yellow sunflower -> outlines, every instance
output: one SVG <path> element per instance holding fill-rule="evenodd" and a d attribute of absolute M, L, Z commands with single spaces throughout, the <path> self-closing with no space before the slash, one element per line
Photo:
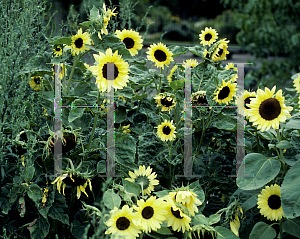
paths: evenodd
<path fill-rule="evenodd" d="M 225 66 L 225 70 L 229 70 L 232 69 L 238 72 L 237 67 L 235 67 L 233 63 L 229 63 Z M 231 79 L 232 82 L 236 82 L 237 78 L 238 78 L 238 74 L 234 75 Z"/>
<path fill-rule="evenodd" d="M 129 129 L 130 125 L 129 123 L 127 126 L 122 126 L 123 133 L 122 131 L 123 134 L 129 133 L 132 131 Z"/>
<path fill-rule="evenodd" d="M 160 124 L 157 128 L 157 134 L 162 141 L 169 141 L 167 140 L 173 141 L 176 137 L 175 133 L 178 133 L 174 130 L 177 128 L 173 125 L 173 120 L 171 121 L 167 121 L 165 118 L 165 121 Z"/>
<path fill-rule="evenodd" d="M 175 205 L 175 203 L 171 197 L 167 196 L 163 198 L 166 202 L 166 209 L 167 213 L 165 216 L 168 228 L 170 225 L 174 231 L 181 231 L 183 232 L 191 230 L 190 224 L 191 220 L 191 218 L 185 214 L 184 214 L 180 208 Z"/>
<path fill-rule="evenodd" d="M 214 100 L 219 104 L 229 104 L 232 99 L 233 101 L 233 98 L 237 89 L 236 88 L 236 83 L 232 83 L 231 81 L 225 82 L 223 79 L 222 81 L 222 85 L 215 91 L 214 96 L 215 94 Z"/>
<path fill-rule="evenodd" d="M 139 35 L 139 33 L 132 30 L 127 30 L 125 29 L 121 31 L 117 30 L 116 32 L 116 36 L 121 39 L 121 40 L 129 51 L 132 56 L 138 54 L 138 50 L 141 50 L 143 45 L 142 44 L 143 41 Z"/>
<path fill-rule="evenodd" d="M 209 57 L 209 53 L 206 48 L 205 50 L 204 48 L 203 52 L 203 56 L 207 58 Z"/>
<path fill-rule="evenodd" d="M 53 50 L 55 57 L 57 57 L 62 56 L 63 50 L 60 45 L 55 45 L 57 46 L 54 46 Z"/>
<path fill-rule="evenodd" d="M 121 55 L 118 55 L 118 51 L 117 51 L 113 54 L 111 48 L 108 48 L 105 54 L 99 51 L 99 55 L 95 54 L 93 54 L 94 57 L 96 61 L 96 65 L 92 66 L 88 68 L 92 73 L 92 74 L 96 76 L 96 84 L 98 87 L 100 91 L 105 92 L 106 90 L 110 91 L 112 86 L 116 89 L 121 89 L 126 86 L 129 78 L 129 71 L 128 67 L 129 67 L 128 63 L 124 61 L 121 57 Z M 114 63 L 114 80 L 107 80 L 107 63 Z"/>
<path fill-rule="evenodd" d="M 164 65 L 168 66 L 173 59 L 172 57 L 173 53 L 163 44 L 162 43 L 158 43 L 157 46 L 154 42 L 154 44 L 150 45 L 150 48 L 147 53 L 147 59 L 153 61 L 151 62 L 155 62 L 155 66 L 160 67 L 160 68 L 164 69 Z"/>
<path fill-rule="evenodd" d="M 266 186 L 264 190 L 263 188 L 260 195 L 258 195 L 258 199 L 257 204 L 258 204 L 258 208 L 260 208 L 260 213 L 268 219 L 272 221 L 275 220 L 281 220 L 284 215 L 281 203 L 281 199 L 280 186 L 276 184 L 270 186 Z"/>
<path fill-rule="evenodd" d="M 153 98 L 156 100 L 157 106 L 158 107 L 162 107 L 161 111 L 169 111 L 170 114 L 170 110 L 173 109 L 176 104 L 174 95 L 169 93 L 161 93 L 157 95 Z"/>
<path fill-rule="evenodd" d="M 273 97 L 275 92 L 276 86 L 274 86 L 271 91 L 265 86 L 265 91 L 258 89 L 256 98 L 252 99 L 250 103 L 246 105 L 251 108 L 246 110 L 246 114 L 249 118 L 249 122 L 253 122 L 253 125 L 258 125 L 258 130 L 259 128 L 262 132 L 271 128 L 275 129 L 279 129 L 279 122 L 285 122 L 286 118 L 290 118 L 291 116 L 288 112 L 293 110 L 293 107 L 287 107 L 284 103 L 284 99 L 285 99 L 282 95 L 282 90 L 280 90 L 275 94 L 275 98 Z"/>
<path fill-rule="evenodd" d="M 168 74 L 167 78 L 169 85 L 172 81 L 172 77 L 175 71 L 176 71 L 178 67 L 176 64 L 171 70 L 169 76 Z"/>
<path fill-rule="evenodd" d="M 299 92 L 300 94 L 300 75 L 298 75 L 298 78 L 294 79 L 293 83 L 295 84 L 293 85 L 295 88 L 298 94 Z"/>
<path fill-rule="evenodd" d="M 251 100 L 252 99 L 256 97 L 256 93 L 254 92 L 250 92 L 246 90 L 238 97 L 237 97 L 236 101 L 238 112 L 240 115 L 245 116 L 247 117 L 246 113 L 246 109 L 250 109 L 248 105 L 247 107 L 247 104 L 250 104 Z"/>
<path fill-rule="evenodd" d="M 224 60 L 226 60 L 226 54 L 229 54 L 229 51 L 227 51 L 229 40 L 227 42 L 226 39 L 227 38 L 220 40 L 217 47 L 216 48 L 213 52 L 211 57 L 213 61 Z"/>
<path fill-rule="evenodd" d="M 110 212 L 111 214 L 110 218 L 106 223 L 106 224 L 109 228 L 106 230 L 105 234 L 112 234 L 112 238 L 117 239 L 125 238 L 128 239 L 136 239 L 139 235 L 139 233 L 141 233 L 140 227 L 136 225 L 133 223 L 133 219 L 136 217 L 136 213 L 133 213 L 133 208 L 129 208 L 129 206 L 128 205 L 124 205 L 121 210 L 116 208 L 116 207 Z"/>
<path fill-rule="evenodd" d="M 183 62 L 183 66 L 184 68 L 189 67 L 193 68 L 194 67 L 198 65 L 198 63 L 196 59 L 189 59 Z"/>
<path fill-rule="evenodd" d="M 58 192 L 61 193 L 60 189 L 63 182 L 63 194 L 65 197 L 65 192 L 64 192 L 66 185 L 68 185 L 72 187 L 76 187 L 77 189 L 77 199 L 79 199 L 81 195 L 81 191 L 82 192 L 88 197 L 88 195 L 85 191 L 87 184 L 88 182 L 90 190 L 92 191 L 92 187 L 90 179 L 82 177 L 79 175 L 65 173 L 55 179 L 51 184 L 55 184 L 56 182 Z"/>
<path fill-rule="evenodd" d="M 198 211 L 198 210 L 197 206 L 202 205 L 202 202 L 197 198 L 197 194 L 188 189 L 184 190 L 180 190 L 175 192 L 170 192 L 169 195 L 175 202 L 180 203 L 185 207 L 186 207 L 191 216 L 194 216 Z"/>
<path fill-rule="evenodd" d="M 103 15 L 103 26 L 100 32 L 98 32 L 98 36 L 100 40 L 101 38 L 101 34 L 106 34 L 106 35 L 108 34 L 107 27 L 110 20 L 111 16 L 115 16 L 119 13 L 114 13 L 114 12 L 116 8 L 115 7 L 112 11 L 111 9 L 106 10 L 106 6 L 104 2 L 103 7 L 103 11 L 102 9 Z"/>
<path fill-rule="evenodd" d="M 33 90 L 37 91 L 41 90 L 43 81 L 42 79 L 43 78 L 39 76 L 38 76 L 31 77 L 31 80 L 29 80 L 29 84 Z M 44 90 L 44 87 L 43 88 Z"/>
<path fill-rule="evenodd" d="M 206 27 L 205 30 L 201 30 L 201 34 L 199 34 L 199 39 L 202 41 L 199 43 L 205 46 L 206 45 L 210 46 L 212 44 L 217 40 L 218 36 L 218 34 L 215 29 L 210 28 Z"/>
<path fill-rule="evenodd" d="M 167 213 L 165 204 L 163 200 L 161 199 L 156 199 L 155 195 L 150 197 L 145 201 L 142 199 L 137 201 L 138 206 L 134 206 L 134 209 L 137 211 L 137 215 L 134 217 L 133 222 L 137 225 L 141 225 L 142 229 L 147 233 L 150 233 L 152 230 L 155 231 L 160 228 L 162 223 L 165 219 L 164 215 Z"/>
<path fill-rule="evenodd" d="M 71 37 L 72 42 L 71 45 L 71 50 L 73 57 L 75 54 L 78 55 L 81 53 L 83 53 L 87 50 L 89 50 L 89 48 L 85 45 L 91 45 L 91 39 L 89 33 L 85 32 L 86 33 L 82 33 L 82 29 L 80 28 L 77 33 L 77 34 Z"/>
<path fill-rule="evenodd" d="M 140 164 L 139 169 L 140 170 L 134 170 L 134 172 L 129 171 L 129 174 L 130 178 L 124 178 L 127 180 L 131 182 L 139 184 L 143 190 L 140 191 L 145 195 L 146 194 L 150 195 L 152 190 L 153 192 L 154 190 L 154 186 L 159 184 L 159 180 L 155 179 L 157 176 L 155 172 L 153 173 L 152 174 L 152 170 L 149 165 L 146 170 L 145 165 L 141 166 Z"/>

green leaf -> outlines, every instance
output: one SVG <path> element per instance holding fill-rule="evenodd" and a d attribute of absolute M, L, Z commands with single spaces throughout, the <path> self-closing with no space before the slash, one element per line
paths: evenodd
<path fill-rule="evenodd" d="M 27 182 L 30 182 L 32 179 L 34 175 L 35 171 L 35 167 L 32 165 L 30 166 L 25 167 L 23 172 L 21 173 L 21 177 L 25 179 L 24 180 Z"/>
<path fill-rule="evenodd" d="M 214 215 L 210 215 L 208 221 L 208 225 L 211 225 L 219 222 L 221 217 L 221 214 L 212 214 Z"/>
<path fill-rule="evenodd" d="M 274 135 L 272 133 L 268 132 L 264 131 L 266 132 L 263 132 L 259 131 L 258 134 L 261 138 L 265 139 L 270 140 L 274 139 Z"/>
<path fill-rule="evenodd" d="M 209 223 L 208 217 L 207 219 L 203 214 L 197 214 L 199 215 L 195 215 L 195 217 L 191 220 L 195 221 L 193 220 L 198 221 L 193 224 L 199 224 L 197 223 L 208 225 Z"/>
<path fill-rule="evenodd" d="M 294 236 L 298 238 L 300 238 L 300 225 L 294 221 L 289 219 L 288 219 L 282 223 L 282 226 L 284 230 L 285 231 L 289 234 Z M 300 221 L 299 219 L 298 221 Z"/>
<path fill-rule="evenodd" d="M 203 203 L 205 199 L 205 195 L 204 192 L 199 183 L 199 180 L 198 180 L 194 182 L 189 185 L 189 189 L 193 189 L 192 190 L 197 196 L 197 197 L 201 202 L 202 203 Z"/>
<path fill-rule="evenodd" d="M 115 134 L 116 139 L 115 148 L 115 154 L 117 158 L 117 160 L 122 159 L 120 160 L 130 162 L 134 162 L 136 151 L 136 142 L 134 138 L 130 135 L 128 134 L 124 134 L 117 132 Z"/>
<path fill-rule="evenodd" d="M 97 164 L 97 172 L 98 174 L 105 173 L 106 173 L 106 161 L 102 160 L 103 161 L 99 161 Z"/>
<path fill-rule="evenodd" d="M 114 209 L 114 207 L 115 207 L 119 208 L 121 204 L 121 198 L 115 193 L 114 192 L 112 189 L 110 189 L 106 191 L 103 195 L 103 201 L 105 206 L 109 209 Z"/>
<path fill-rule="evenodd" d="M 121 123 L 125 121 L 126 119 L 127 114 L 126 109 L 125 107 L 121 107 L 121 106 L 115 109 L 115 123 Z"/>
<path fill-rule="evenodd" d="M 93 4 L 93 7 L 90 11 L 90 16 L 89 17 L 91 21 L 95 21 L 96 20 L 100 17 L 99 11 Z"/>
<path fill-rule="evenodd" d="M 54 45 L 57 44 L 63 44 L 70 45 L 72 42 L 71 37 L 54 37 L 56 38 L 49 39 L 49 43 Z"/>
<path fill-rule="evenodd" d="M 31 228 L 29 225 L 30 234 L 30 238 L 33 239 L 41 239 L 45 238 L 48 234 L 49 233 L 50 225 L 48 221 L 44 218 L 43 217 L 39 217 L 35 223 Z"/>
<path fill-rule="evenodd" d="M 175 166 L 179 164 L 183 161 L 183 155 L 181 154 L 177 154 L 174 158 L 174 154 L 173 157 L 172 156 L 171 161 L 169 157 L 167 157 L 167 161 L 171 164 Z"/>
<path fill-rule="evenodd" d="M 64 224 L 69 225 L 69 217 L 65 212 L 68 207 L 66 203 L 65 198 L 64 196 L 60 194 L 56 191 L 55 196 L 55 201 L 50 208 L 48 214 L 48 216 L 61 222 Z"/>
<path fill-rule="evenodd" d="M 40 200 L 41 200 L 43 196 L 43 192 L 42 192 L 40 187 L 38 185 L 34 184 L 32 184 L 27 191 L 27 193 L 29 197 L 30 198 L 36 203 L 38 204 Z"/>
<path fill-rule="evenodd" d="M 195 47 L 189 47 L 188 50 L 192 53 L 198 56 L 203 57 L 203 46 L 197 45 L 193 46 Z"/>
<path fill-rule="evenodd" d="M 300 119 L 291 119 L 287 124 L 286 122 L 285 128 L 288 129 L 300 129 Z"/>
<path fill-rule="evenodd" d="M 19 200 L 19 209 L 20 215 L 19 213 L 20 217 L 24 217 L 26 210 L 25 202 L 24 197 L 20 197 Z"/>
<path fill-rule="evenodd" d="M 79 25 L 88 27 L 94 22 L 90 21 L 84 21 L 86 22 L 79 23 Z"/>
<path fill-rule="evenodd" d="M 224 227 L 218 226 L 216 227 L 215 228 L 216 232 L 217 230 L 217 238 L 220 239 L 236 239 L 240 238 L 238 237 L 230 230 Z"/>
<path fill-rule="evenodd" d="M 84 114 L 85 108 L 86 107 L 83 107 L 79 108 L 71 108 L 71 110 L 69 114 L 68 120 L 69 122 L 73 122 L 74 120 L 79 118 Z M 81 99 L 77 99 L 73 101 L 71 105 L 74 106 L 79 106 L 79 107 L 83 105 L 87 105 L 86 104 L 85 100 Z"/>
<path fill-rule="evenodd" d="M 138 184 L 131 182 L 125 179 L 122 179 L 122 183 L 125 189 L 128 193 L 132 193 L 136 195 L 137 197 L 140 194 L 141 188 Z"/>
<path fill-rule="evenodd" d="M 299 185 L 300 179 L 300 161 L 298 161 L 291 167 L 285 176 L 283 182 L 281 186 L 281 199 L 283 211 L 286 218 L 295 218 L 300 216 L 300 183 Z"/>
<path fill-rule="evenodd" d="M 185 80 L 183 79 L 181 80 L 172 81 L 170 84 L 171 88 L 175 91 L 179 89 L 184 87 L 184 84 Z"/>
<path fill-rule="evenodd" d="M 274 228 L 272 228 L 272 226 L 265 223 L 266 222 L 259 221 L 261 222 L 256 223 L 251 232 L 249 236 L 249 239 L 274 239 L 276 236 L 276 232 Z"/>
<path fill-rule="evenodd" d="M 244 168 L 243 165 L 239 168 L 238 175 L 236 182 L 238 187 L 244 190 L 250 190 L 257 189 L 263 186 L 277 176 L 280 170 L 280 162 L 274 158 L 266 157 L 264 155 L 257 153 L 253 153 L 246 155 Z M 252 175 L 255 177 L 247 177 L 242 175 Z"/>
<path fill-rule="evenodd" d="M 172 57 L 175 57 L 179 55 L 187 53 L 189 49 L 188 48 L 184 46 L 179 46 L 173 45 L 168 47 L 169 49 L 170 50 L 171 50 L 173 54 Z"/>
<path fill-rule="evenodd" d="M 256 206 L 257 204 L 257 200 L 256 195 L 254 195 L 252 196 L 244 202 L 241 206 L 242 208 L 244 213 L 250 209 Z"/>
<path fill-rule="evenodd" d="M 161 227 L 161 228 L 156 230 L 157 233 L 163 235 L 172 235 L 172 233 L 169 228 L 165 227 Z"/>
<path fill-rule="evenodd" d="M 73 236 L 77 239 L 87 239 L 87 233 L 84 232 L 89 229 L 91 225 L 92 224 L 83 224 L 77 220 L 74 220 L 71 224 L 71 232 Z"/>
<path fill-rule="evenodd" d="M 221 130 L 234 131 L 236 131 L 237 124 L 237 120 L 232 118 L 228 116 L 222 115 L 221 114 L 219 118 L 222 120 L 220 120 L 215 123 L 215 127 Z"/>
<path fill-rule="evenodd" d="M 80 82 L 75 88 L 74 90 L 74 94 L 79 97 L 86 97 L 87 95 L 92 89 L 88 83 L 86 82 Z"/>
<path fill-rule="evenodd" d="M 287 149 L 291 147 L 291 146 L 290 142 L 286 140 L 283 140 L 279 142 L 276 146 L 277 148 L 282 149 Z"/>

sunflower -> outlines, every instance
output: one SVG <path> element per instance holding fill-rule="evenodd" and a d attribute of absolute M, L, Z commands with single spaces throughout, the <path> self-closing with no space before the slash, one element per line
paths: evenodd
<path fill-rule="evenodd" d="M 182 189 L 178 189 L 179 191 L 174 192 L 170 192 L 169 195 L 175 202 L 180 203 L 185 207 L 186 207 L 191 216 L 194 216 L 198 211 L 197 205 L 202 205 L 202 202 L 197 198 L 197 194 L 196 194 L 189 189 L 184 188 Z"/>
<path fill-rule="evenodd" d="M 160 225 L 165 219 L 164 215 L 167 213 L 164 202 L 162 199 L 156 199 L 155 195 L 150 197 L 145 201 L 142 199 L 137 201 L 137 203 L 138 207 L 134 205 L 134 209 L 138 212 L 137 213 L 133 220 L 136 225 L 141 225 L 143 229 L 146 233 L 151 232 L 151 230 L 155 231 L 161 227 Z"/>
<path fill-rule="evenodd" d="M 232 69 L 238 72 L 237 67 L 235 67 L 233 63 L 229 63 L 225 66 L 225 70 L 229 70 Z M 238 76 L 236 73 L 231 79 L 232 82 L 236 82 L 236 81 L 238 77 Z"/>
<path fill-rule="evenodd" d="M 200 44 L 207 45 L 209 46 L 215 42 L 218 37 L 218 34 L 215 29 L 210 28 L 206 27 L 205 30 L 201 30 L 201 34 L 199 34 L 199 39 L 201 40 Z"/>
<path fill-rule="evenodd" d="M 184 68 L 189 67 L 193 68 L 194 67 L 198 65 L 198 63 L 196 59 L 189 59 L 183 62 L 183 66 Z"/>
<path fill-rule="evenodd" d="M 86 33 L 82 33 L 82 29 L 80 28 L 77 33 L 77 34 L 71 37 L 72 42 L 71 45 L 71 50 L 73 57 L 75 54 L 78 55 L 81 53 L 83 53 L 87 50 L 89 50 L 89 48 L 85 45 L 91 45 L 91 39 L 89 33 L 85 32 Z"/>
<path fill-rule="evenodd" d="M 173 124 L 173 120 L 171 121 L 167 121 L 165 118 L 165 121 L 160 124 L 157 128 L 157 133 L 159 137 L 162 141 L 169 141 L 167 140 L 173 141 L 176 137 L 175 133 L 178 133 L 174 130 L 176 129 L 174 125 Z"/>
<path fill-rule="evenodd" d="M 129 129 L 130 125 L 129 123 L 127 126 L 122 126 L 123 133 L 122 131 L 123 134 L 129 133 L 132 131 Z"/>
<path fill-rule="evenodd" d="M 138 54 L 138 50 L 142 49 L 142 43 L 143 41 L 139 35 L 139 33 L 132 30 L 127 30 L 125 29 L 121 31 L 117 30 L 116 32 L 116 36 L 121 39 L 121 40 L 129 51 L 132 56 Z"/>
<path fill-rule="evenodd" d="M 175 65 L 174 66 L 170 71 L 170 73 L 167 77 L 168 83 L 170 84 L 172 82 L 172 78 L 175 71 L 176 71 L 178 67 L 179 66 Z"/>
<path fill-rule="evenodd" d="M 251 109 L 246 105 L 248 104 L 252 101 L 250 100 L 256 97 L 256 93 L 254 92 L 250 92 L 246 90 L 236 99 L 236 104 L 238 108 L 238 113 L 243 116 L 245 116 L 247 117 L 246 113 L 246 109 Z"/>
<path fill-rule="evenodd" d="M 253 122 L 253 125 L 258 125 L 258 129 L 261 129 L 262 132 L 271 128 L 275 129 L 279 129 L 279 122 L 285 122 L 286 118 L 290 118 L 291 116 L 288 112 L 293 110 L 293 107 L 287 107 L 284 103 L 284 99 L 285 99 L 282 95 L 282 90 L 280 90 L 275 94 L 275 98 L 273 97 L 275 92 L 276 86 L 274 86 L 271 91 L 265 86 L 265 91 L 258 89 L 256 98 L 251 100 L 250 104 L 246 105 L 251 108 L 246 110 L 246 114 L 249 118 L 249 122 Z"/>
<path fill-rule="evenodd" d="M 193 105 L 208 105 L 208 104 L 206 96 L 206 91 L 199 91 L 192 94 L 192 101 Z"/>
<path fill-rule="evenodd" d="M 299 92 L 300 94 L 300 75 L 298 75 L 298 78 L 294 79 L 293 84 L 294 82 L 294 86 L 298 94 Z"/>
<path fill-rule="evenodd" d="M 159 183 L 160 182 L 156 179 L 155 179 L 157 176 L 155 172 L 153 173 L 152 174 L 152 170 L 149 165 L 147 169 L 146 170 L 145 165 L 141 166 L 140 164 L 139 169 L 140 170 L 134 170 L 134 172 L 129 171 L 129 174 L 130 178 L 124 178 L 127 180 L 131 182 L 139 184 L 143 190 L 140 191 L 144 193 L 142 194 L 146 194 L 150 195 L 152 190 L 153 192 L 154 190 L 154 185 L 158 185 Z"/>
<path fill-rule="evenodd" d="M 129 71 L 128 67 L 129 67 L 128 63 L 124 61 L 121 57 L 121 55 L 118 55 L 118 51 L 117 51 L 113 54 L 111 48 L 108 48 L 105 54 L 99 51 L 99 55 L 95 54 L 93 55 L 96 61 L 96 65 L 88 68 L 92 73 L 92 74 L 96 76 L 96 84 L 98 87 L 100 91 L 105 92 L 106 90 L 110 91 L 112 86 L 116 89 L 121 89 L 126 86 L 129 78 Z M 107 80 L 107 63 L 114 63 L 114 79 L 113 81 L 109 80 Z"/>
<path fill-rule="evenodd" d="M 280 186 L 276 184 L 270 186 L 266 186 L 264 190 L 263 188 L 260 195 L 258 195 L 258 199 L 257 204 L 258 204 L 258 208 L 260 208 L 260 213 L 268 219 L 271 220 L 281 220 L 284 215 L 281 203 L 281 199 Z"/>
<path fill-rule="evenodd" d="M 204 49 L 202 53 L 203 53 L 203 57 L 208 58 L 209 56 L 209 51 L 208 53 L 207 49 Z"/>
<path fill-rule="evenodd" d="M 41 90 L 43 81 L 42 79 L 43 78 L 39 76 L 35 76 L 30 78 L 32 79 L 30 80 L 29 81 L 29 85 L 30 85 L 32 89 L 37 91 Z M 43 88 L 44 90 L 44 87 Z"/>
<path fill-rule="evenodd" d="M 227 38 L 220 40 L 217 45 L 217 46 L 213 52 L 212 51 L 212 55 L 211 57 L 213 61 L 224 60 L 226 60 L 226 54 L 229 54 L 229 51 L 227 51 L 229 40 L 227 42 L 226 39 Z"/>
<path fill-rule="evenodd" d="M 86 178 L 82 175 L 65 173 L 55 179 L 51 184 L 55 184 L 56 182 L 58 192 L 61 193 L 60 189 L 63 182 L 63 195 L 65 196 L 64 190 L 65 190 L 66 185 L 68 185 L 72 187 L 77 187 L 77 199 L 79 199 L 81 195 L 81 191 L 82 192 L 88 197 L 88 195 L 85 191 L 87 184 L 88 182 L 90 190 L 92 191 L 92 187 L 90 179 Z"/>
<path fill-rule="evenodd" d="M 191 230 L 190 224 L 191 220 L 191 218 L 185 214 L 184 214 L 180 208 L 175 205 L 175 203 L 171 197 L 167 196 L 163 198 L 166 202 L 166 208 L 167 212 L 165 216 L 168 228 L 170 225 L 174 231 L 181 231 L 184 233 L 187 229 L 187 231 Z"/>
<path fill-rule="evenodd" d="M 236 83 L 232 83 L 231 81 L 225 82 L 223 79 L 222 81 L 222 85 L 215 91 L 214 95 L 215 95 L 214 99 L 218 104 L 222 104 L 222 103 L 227 104 L 231 103 L 230 102 L 233 98 L 237 89 L 236 88 Z"/>
<path fill-rule="evenodd" d="M 147 53 L 148 54 L 147 59 L 153 61 L 151 62 L 155 62 L 155 66 L 159 67 L 163 69 L 164 69 L 164 65 L 168 66 L 173 59 L 172 57 L 173 53 L 163 44 L 162 43 L 158 43 L 157 46 L 155 43 L 149 46 L 151 47 Z"/>
<path fill-rule="evenodd" d="M 105 234 L 112 234 L 112 238 L 117 239 L 121 238 L 132 239 L 136 239 L 139 235 L 139 233 L 141 233 L 140 227 L 136 225 L 133 223 L 133 219 L 136 217 L 136 213 L 133 213 L 133 208 L 129 208 L 129 206 L 128 205 L 124 205 L 121 210 L 116 208 L 116 207 L 110 212 L 111 214 L 110 218 L 106 223 L 106 224 L 109 228 L 106 230 Z"/>
<path fill-rule="evenodd" d="M 62 56 L 63 50 L 61 46 L 59 45 L 55 45 L 57 46 L 54 46 L 53 50 L 55 57 L 57 57 Z"/>
<path fill-rule="evenodd" d="M 153 98 L 156 100 L 157 106 L 158 107 L 162 107 L 161 111 L 169 111 L 170 114 L 170 110 L 173 109 L 176 104 L 174 95 L 169 93 L 161 93 L 157 95 Z"/>
<path fill-rule="evenodd" d="M 111 9 L 106 10 L 106 6 L 104 2 L 103 7 L 103 11 L 102 9 L 103 15 L 103 26 L 100 32 L 98 32 L 98 36 L 100 40 L 101 38 L 101 34 L 106 34 L 107 36 L 108 32 L 107 29 L 108 23 L 110 20 L 111 16 L 115 16 L 119 13 L 114 13 L 115 7 L 112 11 Z"/>

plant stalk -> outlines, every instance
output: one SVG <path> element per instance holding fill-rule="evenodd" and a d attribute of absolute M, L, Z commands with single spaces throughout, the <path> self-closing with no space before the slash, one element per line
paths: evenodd
<path fill-rule="evenodd" d="M 71 72 L 70 76 L 68 80 L 67 92 L 65 93 L 68 95 L 72 79 L 75 69 L 76 66 L 80 58 L 78 54 L 77 56 L 76 54 L 73 66 Z"/>

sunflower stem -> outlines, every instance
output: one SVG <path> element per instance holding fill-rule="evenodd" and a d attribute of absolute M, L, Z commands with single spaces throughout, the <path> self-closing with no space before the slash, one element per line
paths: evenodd
<path fill-rule="evenodd" d="M 259 152 L 260 150 L 260 146 L 258 136 L 258 131 L 256 127 L 255 129 L 255 133 L 257 144 L 257 148 Z"/>
<path fill-rule="evenodd" d="M 160 75 L 159 80 L 160 78 L 159 82 L 159 86 L 157 92 L 158 95 L 161 91 L 161 88 L 160 90 L 161 86 L 162 78 Z M 162 76 L 162 67 L 161 69 L 161 74 Z"/>
<path fill-rule="evenodd" d="M 280 235 L 280 239 L 283 239 L 283 232 L 282 225 L 282 221 L 281 219 L 279 223 Z"/>
<path fill-rule="evenodd" d="M 170 180 L 169 187 L 171 190 L 173 178 L 172 171 L 172 164 L 170 163 L 172 159 L 172 147 L 173 141 L 170 142 L 169 153 L 169 161 L 170 159 L 169 166 L 169 178 Z"/>
<path fill-rule="evenodd" d="M 80 55 L 76 55 L 75 57 L 74 64 L 73 64 L 70 76 L 68 80 L 67 92 L 65 93 L 68 95 L 72 79 L 75 69 L 76 65 L 77 65 L 78 61 L 81 57 L 78 56 Z"/>
<path fill-rule="evenodd" d="M 95 116 L 93 127 L 90 137 L 89 142 L 87 148 L 88 152 L 90 149 L 91 144 L 95 131 L 95 127 L 96 129 L 97 121 L 99 116 L 98 112 Z M 98 103 L 98 107 L 100 104 L 100 90 L 98 93 L 98 97 L 97 101 Z M 99 109 L 98 110 L 99 112 Z"/>
<path fill-rule="evenodd" d="M 204 139 L 205 132 L 206 130 L 209 126 L 212 121 L 211 120 L 211 116 L 213 109 L 214 108 L 211 108 L 209 114 L 208 119 L 207 117 L 207 121 L 204 127 L 202 126 L 202 132 L 199 145 L 198 147 L 197 154 L 197 156 L 200 152 L 201 147 L 203 139 Z M 204 126 L 204 118 L 203 120 L 203 124 Z"/>

